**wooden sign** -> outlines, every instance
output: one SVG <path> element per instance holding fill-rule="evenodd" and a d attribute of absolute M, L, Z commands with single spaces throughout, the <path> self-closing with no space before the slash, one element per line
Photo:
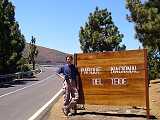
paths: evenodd
<path fill-rule="evenodd" d="M 131 50 L 129 51 L 125 51 L 107 52 L 91 53 L 79 54 L 75 54 L 75 63 L 78 69 L 80 82 L 82 87 L 80 91 L 81 91 L 80 96 L 81 100 L 79 101 L 83 104 L 106 105 L 134 106 L 145 106 L 149 105 L 148 96 L 148 90 L 147 69 L 147 61 L 146 50 Z"/>

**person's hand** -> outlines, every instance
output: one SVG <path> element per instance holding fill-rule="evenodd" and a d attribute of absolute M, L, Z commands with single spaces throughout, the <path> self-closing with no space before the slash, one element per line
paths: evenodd
<path fill-rule="evenodd" d="M 79 85 L 76 86 L 78 87 L 76 87 L 79 92 Z"/>
<path fill-rule="evenodd" d="M 57 73 L 58 76 L 62 79 L 64 79 L 64 76 L 60 74 Z"/>

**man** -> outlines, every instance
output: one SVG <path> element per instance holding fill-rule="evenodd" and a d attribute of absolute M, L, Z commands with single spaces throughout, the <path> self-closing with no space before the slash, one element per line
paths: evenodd
<path fill-rule="evenodd" d="M 62 109 L 64 113 L 66 116 L 71 115 L 71 109 L 74 109 L 75 112 L 75 107 L 78 100 L 79 95 L 78 94 L 77 83 L 79 82 L 75 81 L 78 79 L 76 79 L 76 75 L 77 71 L 74 65 L 72 64 L 73 58 L 72 56 L 67 56 L 66 59 L 66 64 L 58 70 L 58 74 L 62 74 L 61 73 L 64 75 L 63 87 L 64 93 L 64 105 Z"/>

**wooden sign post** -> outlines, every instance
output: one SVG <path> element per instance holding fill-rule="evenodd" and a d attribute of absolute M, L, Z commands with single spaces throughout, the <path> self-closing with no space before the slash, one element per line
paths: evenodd
<path fill-rule="evenodd" d="M 84 104 L 105 105 L 114 105 L 127 106 L 125 105 L 132 106 L 146 106 L 147 112 L 147 118 L 149 118 L 149 93 L 148 88 L 147 67 L 147 53 L 146 49 L 142 50 L 135 50 L 125 51 L 107 52 L 91 53 L 79 54 L 75 54 L 75 65 L 77 66 L 81 83 L 82 86 L 80 95 L 81 98 L 80 103 Z"/>

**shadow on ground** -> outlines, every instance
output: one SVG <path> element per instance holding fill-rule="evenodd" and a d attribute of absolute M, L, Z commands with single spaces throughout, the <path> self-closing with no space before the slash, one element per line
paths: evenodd
<path fill-rule="evenodd" d="M 108 116 L 121 117 L 132 117 L 130 118 L 134 117 L 141 118 L 146 118 L 146 115 L 142 115 L 132 114 L 121 114 L 113 113 L 115 114 L 111 113 L 107 113 L 95 112 L 79 112 L 81 113 L 76 113 L 76 115 L 99 115 Z M 154 116 L 150 116 L 150 119 L 158 119 Z"/>
<path fill-rule="evenodd" d="M 30 82 L 36 81 L 40 81 L 36 79 L 31 78 L 33 79 L 29 78 L 28 79 L 18 80 L 12 81 L 8 83 L 4 83 L 0 85 L 0 88 L 4 88 L 15 87 L 15 85 L 24 85 Z"/>

